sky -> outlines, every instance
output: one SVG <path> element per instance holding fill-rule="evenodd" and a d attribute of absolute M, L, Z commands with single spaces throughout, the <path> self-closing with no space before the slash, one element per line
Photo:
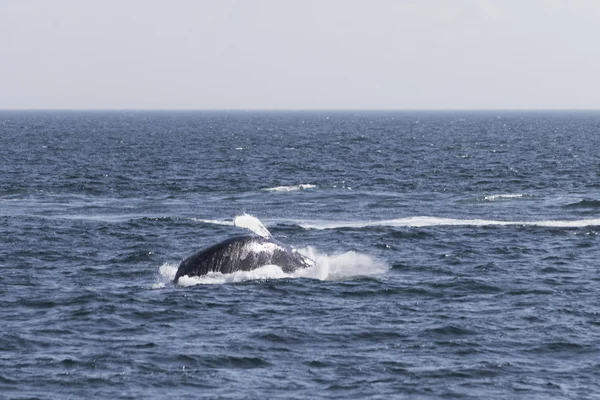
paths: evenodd
<path fill-rule="evenodd" d="M 0 109 L 310 109 L 392 109 L 396 110 L 489 109 L 600 109 L 600 0 L 129 0 L 0 0 Z"/>

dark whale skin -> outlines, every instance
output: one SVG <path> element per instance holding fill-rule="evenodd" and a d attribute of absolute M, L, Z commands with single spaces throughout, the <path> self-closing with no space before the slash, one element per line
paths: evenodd
<path fill-rule="evenodd" d="M 226 274 L 238 271 L 250 271 L 265 265 L 278 265 L 286 274 L 301 268 L 305 268 L 316 265 L 314 260 L 304 256 L 294 249 L 269 237 L 269 238 L 251 235 L 245 235 L 232 237 L 200 251 L 181 261 L 173 282 L 177 283 L 181 276 L 201 276 L 211 272 L 219 272 Z"/>

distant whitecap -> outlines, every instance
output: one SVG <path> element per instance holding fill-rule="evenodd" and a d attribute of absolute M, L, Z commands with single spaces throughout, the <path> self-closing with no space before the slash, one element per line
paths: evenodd
<path fill-rule="evenodd" d="M 284 186 L 280 186 L 269 188 L 264 189 L 264 191 L 273 192 L 286 192 L 302 190 L 311 189 L 316 188 L 316 185 L 312 184 L 300 184 L 298 185 Z"/>
<path fill-rule="evenodd" d="M 491 201 L 506 200 L 518 198 L 522 198 L 526 195 L 522 194 L 497 194 L 495 195 L 489 195 L 484 197 L 483 200 L 486 201 Z"/>

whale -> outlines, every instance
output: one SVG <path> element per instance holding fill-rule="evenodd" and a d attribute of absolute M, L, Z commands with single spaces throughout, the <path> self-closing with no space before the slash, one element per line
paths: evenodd
<path fill-rule="evenodd" d="M 213 245 L 194 254 L 183 260 L 180 264 L 173 282 L 177 283 L 180 277 L 185 276 L 192 277 L 205 275 L 212 272 L 227 274 L 239 271 L 250 271 L 266 265 L 275 265 L 281 268 L 284 273 L 290 273 L 302 268 L 310 267 L 315 265 L 315 261 L 303 255 L 291 247 L 271 238 L 267 238 L 254 235 L 243 235 L 232 237 Z"/>
<path fill-rule="evenodd" d="M 239 271 L 250 271 L 266 265 L 275 265 L 281 268 L 284 273 L 290 273 L 302 268 L 307 268 L 316 265 L 315 261 L 305 256 L 290 246 L 275 240 L 267 229 L 255 217 L 244 215 L 234 219 L 234 225 L 250 229 L 253 233 L 231 237 L 208 247 L 186 258 L 180 263 L 173 282 L 177 283 L 182 276 L 195 277 L 204 275 L 214 272 L 228 274 Z"/>

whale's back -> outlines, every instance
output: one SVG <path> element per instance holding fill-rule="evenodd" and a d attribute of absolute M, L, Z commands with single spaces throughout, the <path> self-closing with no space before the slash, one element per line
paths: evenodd
<path fill-rule="evenodd" d="M 255 269 L 265 265 L 277 265 L 286 273 L 292 272 L 299 268 L 304 268 L 314 265 L 314 261 L 302 255 L 290 247 L 270 238 L 248 235 L 230 238 L 198 252 L 182 261 L 174 279 L 176 283 L 181 276 L 200 276 L 212 272 L 230 273 L 242 270 L 247 271 Z"/>

